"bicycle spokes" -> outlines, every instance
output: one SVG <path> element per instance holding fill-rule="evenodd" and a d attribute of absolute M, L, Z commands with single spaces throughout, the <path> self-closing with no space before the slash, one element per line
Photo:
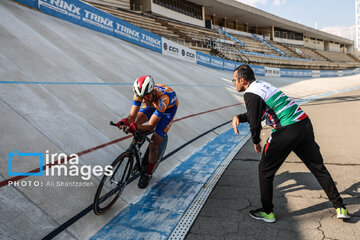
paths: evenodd
<path fill-rule="evenodd" d="M 130 153 L 126 153 L 119 156 L 112 164 L 114 169 L 113 174 L 111 177 L 104 176 L 97 191 L 94 202 L 94 213 L 98 214 L 102 213 L 112 206 L 114 204 L 118 197 L 124 189 L 130 176 L 131 170 L 132 172 L 133 158 Z"/>

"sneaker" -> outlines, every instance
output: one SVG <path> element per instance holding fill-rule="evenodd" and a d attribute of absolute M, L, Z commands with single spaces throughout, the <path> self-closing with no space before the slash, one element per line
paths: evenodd
<path fill-rule="evenodd" d="M 249 213 L 251 217 L 255 219 L 264 221 L 270 223 L 274 223 L 276 220 L 273 212 L 266 214 L 262 208 L 254 210 L 251 210 Z"/>
<path fill-rule="evenodd" d="M 149 183 L 151 178 L 152 178 L 152 175 L 144 174 L 142 174 L 138 183 L 138 188 L 143 189 L 147 187 Z"/>
<path fill-rule="evenodd" d="M 346 208 L 344 207 L 340 207 L 342 208 L 337 208 L 336 210 L 338 220 L 339 219 L 350 219 L 350 217 Z"/>

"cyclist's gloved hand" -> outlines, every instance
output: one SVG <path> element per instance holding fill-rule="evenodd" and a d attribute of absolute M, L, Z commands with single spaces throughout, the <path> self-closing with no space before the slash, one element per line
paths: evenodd
<path fill-rule="evenodd" d="M 128 121 L 127 118 L 125 118 L 121 120 L 116 124 L 118 128 L 122 128 L 123 126 L 127 126 L 128 125 Z"/>
<path fill-rule="evenodd" d="M 135 122 L 133 122 L 129 124 L 126 130 L 127 132 L 134 133 L 137 129 L 137 123 Z"/>

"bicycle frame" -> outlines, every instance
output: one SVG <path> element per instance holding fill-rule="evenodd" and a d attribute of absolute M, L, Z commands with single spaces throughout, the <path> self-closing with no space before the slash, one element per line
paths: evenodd
<path fill-rule="evenodd" d="M 141 152 L 140 150 L 145 141 L 151 141 L 145 135 L 139 132 L 135 132 L 134 134 L 134 138 L 133 138 L 131 143 L 129 147 L 125 152 L 128 152 L 135 157 L 135 164 L 133 164 L 131 171 L 132 172 L 134 167 L 137 165 L 141 168 L 138 170 L 142 171 L 143 167 L 141 161 Z M 119 166 L 119 164 L 116 169 L 113 171 L 115 172 L 118 170 Z M 114 175 L 109 179 L 112 180 L 114 176 Z"/>

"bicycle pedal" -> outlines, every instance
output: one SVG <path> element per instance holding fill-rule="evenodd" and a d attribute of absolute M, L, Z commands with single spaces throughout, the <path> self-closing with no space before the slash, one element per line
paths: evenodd
<path fill-rule="evenodd" d="M 131 174 L 132 176 L 136 175 L 139 171 L 139 170 L 138 166 L 135 166 L 132 171 Z"/>
<path fill-rule="evenodd" d="M 134 169 L 131 174 L 132 176 L 137 175 L 140 171 L 138 169 Z"/>

